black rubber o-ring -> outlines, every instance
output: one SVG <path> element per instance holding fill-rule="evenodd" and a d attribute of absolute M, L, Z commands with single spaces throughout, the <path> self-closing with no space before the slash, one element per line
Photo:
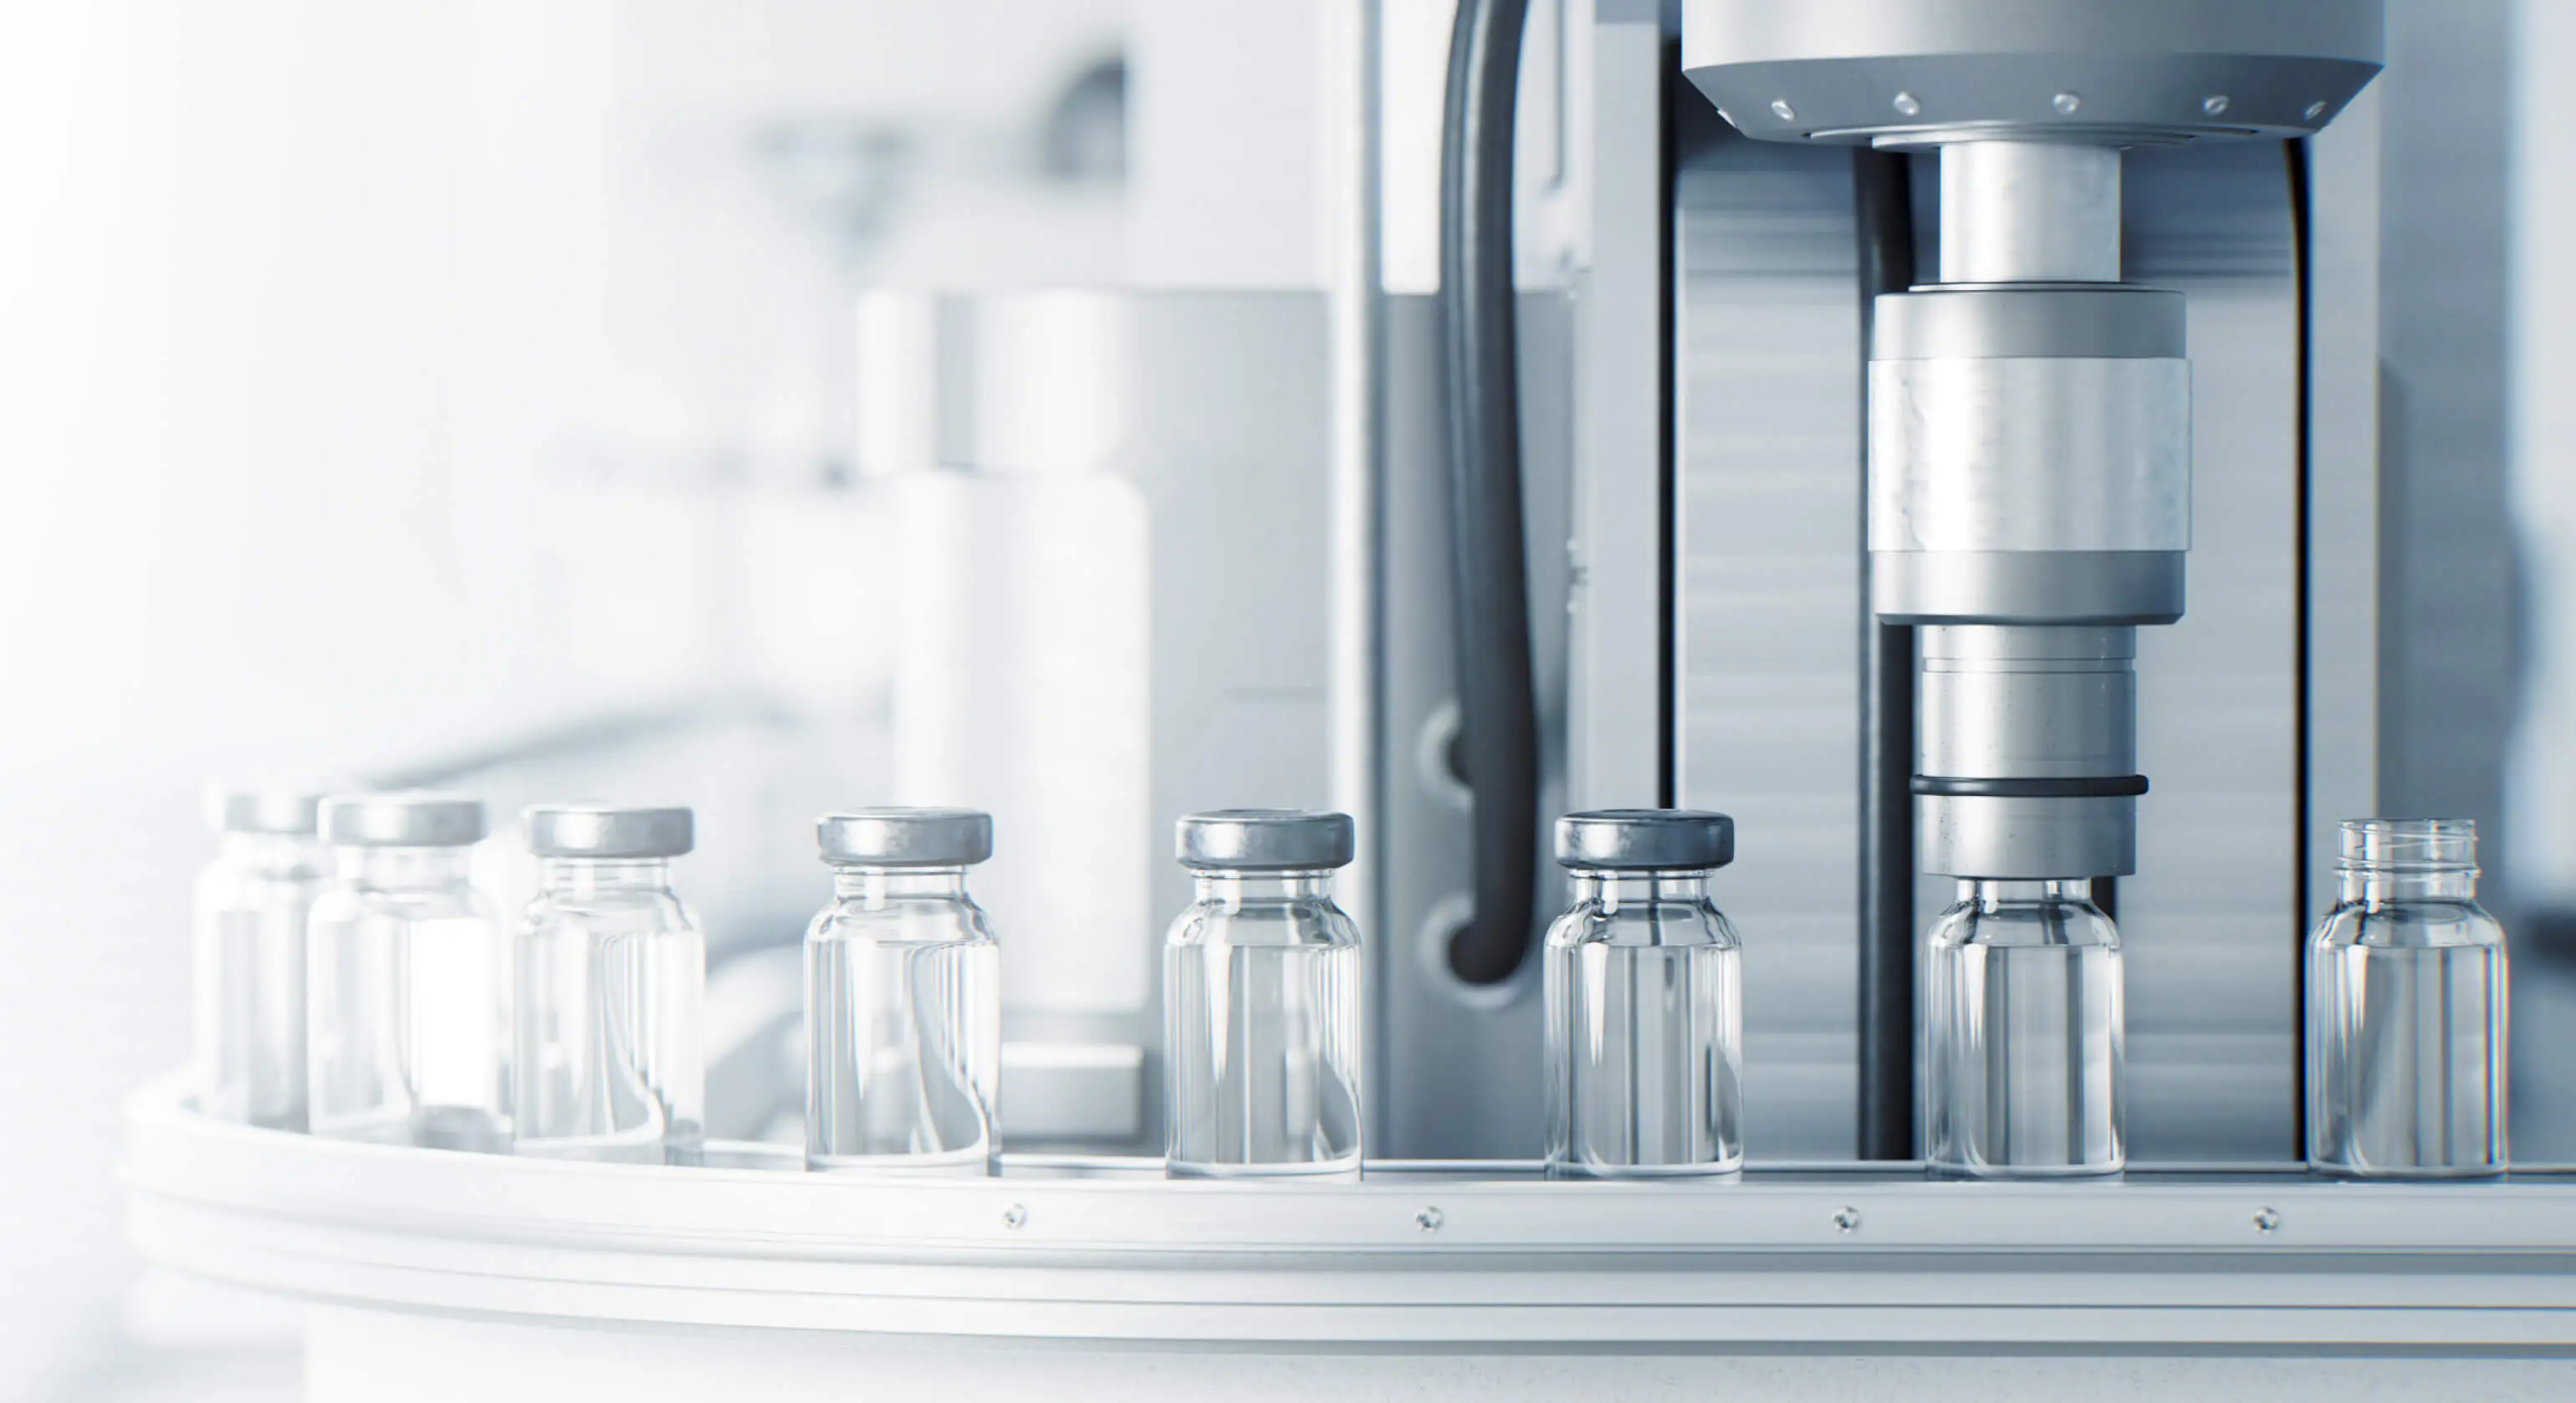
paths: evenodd
<path fill-rule="evenodd" d="M 1917 775 L 1911 778 L 1911 792 L 1921 797 L 2057 798 L 2135 797 L 2149 792 L 2149 781 L 2144 775 L 2010 778 L 1967 778 Z"/>

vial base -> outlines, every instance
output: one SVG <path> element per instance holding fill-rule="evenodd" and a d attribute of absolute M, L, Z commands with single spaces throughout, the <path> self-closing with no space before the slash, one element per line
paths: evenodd
<path fill-rule="evenodd" d="M 1361 1157 L 1361 1106 L 1358 1076 L 1360 948 L 1347 945 L 1246 946 L 1198 944 L 1170 948 L 1167 1002 L 1176 1045 L 1166 1050 L 1170 1071 L 1167 1173 L 1173 1177 L 1359 1176 Z"/>
<path fill-rule="evenodd" d="M 2482 1177 L 2503 1173 L 2507 1163 L 2505 1056 L 2506 965 L 2504 947 L 2491 945 L 2393 947 L 2345 945 L 2312 952 L 2310 1005 L 2316 1025 L 2312 1051 L 2309 1159 L 2321 1171 L 2358 1177 Z"/>
<path fill-rule="evenodd" d="M 1549 1089 L 1547 1171 L 1552 1178 L 1671 1178 L 1724 1176 L 1741 1170 L 1743 1152 L 1738 949 L 1713 945 L 1625 946 L 1591 943 L 1549 950 L 1548 1027 Z"/>
<path fill-rule="evenodd" d="M 918 944 L 835 938 L 807 942 L 809 1069 L 806 1160 L 812 1168 L 861 1170 L 872 1173 L 985 1174 L 994 1151 L 999 1052 L 995 1015 L 998 968 L 995 947 L 988 943 L 935 942 Z"/>
<path fill-rule="evenodd" d="M 2116 947 L 2046 944 L 1940 946 L 1936 943 L 1927 964 L 1929 1040 L 1927 1161 L 1934 1174 L 1959 1177 L 2044 1178 L 2105 1176 L 2121 1172 L 2125 1162 L 2117 1100 L 2120 1071 L 2121 965 Z"/>

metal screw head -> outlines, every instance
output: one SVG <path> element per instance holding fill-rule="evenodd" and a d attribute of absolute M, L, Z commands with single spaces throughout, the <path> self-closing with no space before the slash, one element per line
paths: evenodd
<path fill-rule="evenodd" d="M 2055 111 L 2062 115 L 2074 115 L 2081 107 L 2081 96 L 2071 91 L 2063 91 L 2056 94 L 2052 100 L 2052 105 Z"/>
<path fill-rule="evenodd" d="M 1780 120 L 1787 121 L 1795 120 L 1795 111 L 1786 99 L 1774 99 L 1770 104 L 1770 109 Z"/>
<path fill-rule="evenodd" d="M 1840 1232 L 1846 1235 L 1856 1232 L 1861 1223 L 1861 1213 L 1856 1207 L 1844 1206 L 1832 1214 L 1831 1221 Z"/>
<path fill-rule="evenodd" d="M 1024 1226 L 1028 1218 L 1028 1212 L 1024 1205 L 1014 1203 L 1003 1212 L 1003 1222 L 1007 1228 L 1016 1230 Z"/>
<path fill-rule="evenodd" d="M 2252 1218 L 2253 1226 L 2262 1234 L 2269 1235 L 2277 1231 L 2281 1224 L 2281 1216 L 2276 1209 L 2269 1207 L 2259 1208 Z"/>
<path fill-rule="evenodd" d="M 1919 115 L 1921 108 L 1919 100 L 1909 92 L 1899 92 L 1893 99 L 1893 107 L 1900 115 L 1911 117 Z"/>
<path fill-rule="evenodd" d="M 2224 114 L 2230 106 L 2230 99 L 2225 95 L 2211 95 L 2203 100 L 2201 106 L 2205 114 L 2214 117 Z"/>
<path fill-rule="evenodd" d="M 1431 1233 L 1439 1231 L 1445 1222 L 1445 1217 L 1440 1209 L 1434 1206 L 1426 1206 L 1417 1212 L 1415 1219 L 1417 1226 L 1422 1232 Z"/>
<path fill-rule="evenodd" d="M 2315 121 L 2324 115 L 2327 107 L 2327 103 L 2321 100 L 2312 103 L 2305 108 L 2303 114 L 2306 120 Z"/>

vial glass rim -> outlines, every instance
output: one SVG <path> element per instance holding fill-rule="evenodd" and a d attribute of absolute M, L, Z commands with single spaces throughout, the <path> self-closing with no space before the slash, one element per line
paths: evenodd
<path fill-rule="evenodd" d="M 2344 821 L 2341 825 L 2338 870 L 2352 873 L 2477 872 L 2475 821 L 2455 818 L 2370 818 Z"/>

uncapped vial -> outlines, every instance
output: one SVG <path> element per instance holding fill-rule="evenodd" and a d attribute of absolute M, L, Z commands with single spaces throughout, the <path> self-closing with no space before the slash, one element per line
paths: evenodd
<path fill-rule="evenodd" d="M 1723 1175 L 1742 1168 L 1742 951 L 1736 932 L 1707 896 L 1710 874 L 1733 859 L 1733 822 L 1722 814 L 1671 810 L 1615 810 L 1568 814 L 1555 826 L 1555 858 L 1572 872 L 1572 906 L 1550 926 L 1545 943 L 1547 1170 L 1552 1178 L 1663 1178 Z"/>
<path fill-rule="evenodd" d="M 2072 1177 L 2116 1174 L 2125 1167 L 2121 1097 L 2124 1032 L 2121 955 L 2117 927 L 2092 900 L 2088 880 L 1973 880 L 1960 883 L 1960 898 L 1934 925 L 1925 959 L 1927 1158 L 1934 1174 L 1971 1177 Z"/>
<path fill-rule="evenodd" d="M 2339 902 L 2309 938 L 2307 956 L 2308 1157 L 2318 1171 L 2369 1177 L 2456 1177 L 2499 1174 L 2507 1167 L 2507 952 L 2503 929 L 2476 900 L 2476 834 L 2468 820 L 2370 819 L 2342 824 Z"/>
<path fill-rule="evenodd" d="M 517 1154 L 630 1162 L 691 1164 L 703 1157 L 705 1087 L 701 1024 L 706 943 L 698 920 L 671 890 L 671 860 L 693 849 L 694 817 L 688 808 L 540 807 L 523 814 L 525 846 L 540 862 L 540 888 L 520 918 L 516 935 L 515 1150 Z"/>
<path fill-rule="evenodd" d="M 289 786 L 212 789 L 208 796 L 208 817 L 221 836 L 217 858 L 202 871 L 195 888 L 193 973 L 196 1103 L 199 1113 L 225 1121 L 300 1132 L 306 1127 L 305 934 L 309 909 L 329 871 L 328 854 L 317 837 L 319 793 Z"/>
<path fill-rule="evenodd" d="M 1332 873 L 1354 859 L 1354 824 L 1343 814 L 1272 810 L 1232 810 L 1188 815 L 1178 823 L 1178 858 L 1195 878 L 1195 899 L 1168 930 L 1165 954 L 1167 1173 L 1172 1177 L 1328 1176 L 1357 1179 L 1362 1164 L 1361 951 L 1358 929 L 1331 898 Z"/>
<path fill-rule="evenodd" d="M 835 899 L 810 925 L 804 944 L 808 1042 L 807 1161 L 814 1170 L 987 1175 L 997 1148 L 1000 1036 L 999 950 L 990 923 L 966 891 L 966 870 L 992 855 L 992 824 L 985 813 L 962 809 L 878 808 L 828 816 L 817 824 L 821 857 L 833 870 Z"/>
<path fill-rule="evenodd" d="M 491 905 L 469 882 L 470 853 L 488 831 L 484 805 L 468 798 L 418 792 L 329 798 L 321 807 L 321 836 L 335 850 L 338 877 L 315 901 L 308 928 L 308 1086 L 310 1127 L 313 1135 L 447 1149 L 506 1153 L 510 1147 L 510 965 L 508 945 Z"/>

